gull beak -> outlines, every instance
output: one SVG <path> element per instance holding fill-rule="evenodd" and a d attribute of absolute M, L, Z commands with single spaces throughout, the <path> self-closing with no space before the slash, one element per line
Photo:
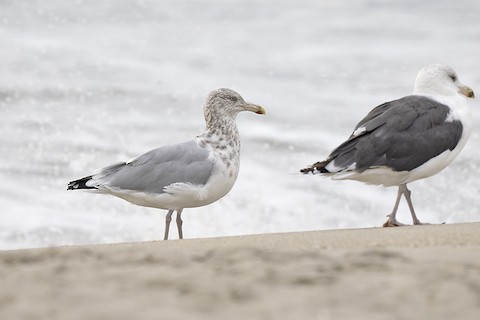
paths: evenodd
<path fill-rule="evenodd" d="M 474 92 L 470 87 L 463 85 L 459 87 L 459 93 L 469 98 L 473 98 L 475 97 Z"/>
<path fill-rule="evenodd" d="M 245 103 L 243 106 L 246 111 L 249 111 L 254 112 L 254 113 L 263 115 L 267 113 L 266 112 L 264 108 L 258 105 L 253 104 L 249 103 Z"/>

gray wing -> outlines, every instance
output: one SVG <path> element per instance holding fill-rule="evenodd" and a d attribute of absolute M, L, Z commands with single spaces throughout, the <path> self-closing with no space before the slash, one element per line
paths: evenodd
<path fill-rule="evenodd" d="M 453 150 L 462 136 L 463 127 L 461 121 L 445 121 L 451 108 L 426 97 L 412 95 L 383 104 L 375 108 L 363 119 L 356 126 L 357 133 L 351 135 L 349 139 L 334 150 L 329 156 L 325 164 L 334 161 L 334 166 L 347 168 L 356 162 L 356 171 L 362 172 L 368 168 L 380 166 L 387 166 L 396 171 L 412 170 L 447 150 Z"/>
<path fill-rule="evenodd" d="M 212 173 L 214 165 L 212 161 L 208 159 L 209 152 L 204 148 L 199 147 L 196 141 L 192 140 L 181 144 L 167 146 L 152 150 L 142 155 L 130 162 L 117 164 L 104 168 L 97 174 L 93 176 L 90 184 L 98 188 L 104 186 L 150 193 L 164 193 L 163 188 L 173 183 L 189 183 L 199 185 L 205 185 Z"/>

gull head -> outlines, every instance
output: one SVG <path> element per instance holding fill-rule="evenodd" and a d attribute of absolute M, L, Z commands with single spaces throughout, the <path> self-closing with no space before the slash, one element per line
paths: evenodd
<path fill-rule="evenodd" d="M 416 79 L 414 93 L 417 94 L 422 94 L 439 95 L 450 96 L 460 94 L 468 98 L 474 98 L 474 91 L 469 87 L 460 82 L 457 74 L 451 67 L 438 64 L 431 64 L 422 68 L 419 72 Z"/>
<path fill-rule="evenodd" d="M 265 109 L 258 105 L 247 102 L 236 92 L 233 90 L 225 88 L 220 88 L 209 93 L 204 106 L 204 112 L 207 123 L 216 119 L 223 118 L 228 118 L 235 119 L 238 113 L 244 111 L 248 111 L 260 114 L 265 114 Z"/>

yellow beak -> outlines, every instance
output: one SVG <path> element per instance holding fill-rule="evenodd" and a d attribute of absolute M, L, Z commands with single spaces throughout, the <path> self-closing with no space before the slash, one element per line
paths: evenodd
<path fill-rule="evenodd" d="M 459 87 L 459 93 L 460 93 L 465 96 L 469 98 L 475 98 L 474 92 L 470 87 L 466 86 L 463 86 Z"/>
<path fill-rule="evenodd" d="M 264 108 L 258 105 L 253 104 L 249 103 L 246 103 L 244 106 L 245 110 L 253 112 L 257 114 L 262 114 L 262 115 L 266 114 L 266 112 Z"/>

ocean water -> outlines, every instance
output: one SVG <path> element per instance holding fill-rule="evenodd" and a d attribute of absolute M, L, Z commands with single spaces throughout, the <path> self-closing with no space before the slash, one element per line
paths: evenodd
<path fill-rule="evenodd" d="M 246 100 L 266 107 L 267 115 L 239 114 L 238 125 L 242 138 L 241 170 L 236 185 L 226 197 L 211 205 L 183 211 L 185 238 L 211 237 L 262 233 L 381 226 L 392 208 L 396 193 L 396 188 L 385 188 L 298 174 L 299 169 L 324 157 L 350 134 L 357 121 L 376 105 L 411 93 L 417 71 L 428 63 L 441 63 L 453 66 L 463 83 L 480 92 L 480 2 L 472 0 L 446 1 L 214 1 L 94 0 L 62 1 L 4 0 L 0 5 L 0 249 L 10 249 L 78 244 L 157 240 L 163 237 L 165 211 L 135 206 L 114 197 L 65 190 L 68 182 L 114 162 L 129 159 L 153 148 L 190 139 L 204 130 L 202 106 L 208 92 L 219 87 L 229 87 L 239 92 Z M 439 175 L 410 184 L 418 214 L 421 221 L 454 223 L 480 220 L 480 159 L 480 138 L 478 128 L 456 161 Z M 408 210 L 402 201 L 398 219 L 411 223 Z M 475 121 L 480 121 L 479 103 L 473 99 L 471 104 Z M 175 227 L 170 238 L 177 237 Z"/>

